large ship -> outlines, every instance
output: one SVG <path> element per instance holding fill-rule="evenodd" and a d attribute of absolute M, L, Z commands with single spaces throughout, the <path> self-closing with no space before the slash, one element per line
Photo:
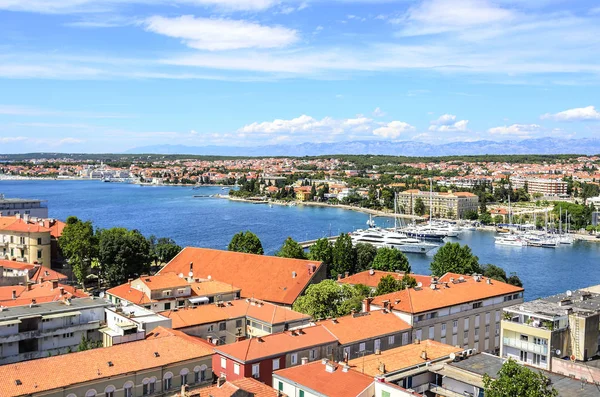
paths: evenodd
<path fill-rule="evenodd" d="M 424 254 L 439 246 L 438 245 L 422 241 L 418 239 L 409 237 L 406 234 L 379 228 L 371 228 L 364 230 L 358 230 L 350 234 L 353 244 L 363 243 L 367 243 L 379 248 L 385 247 L 397 249 L 402 252 L 409 253 L 420 253 Z"/>

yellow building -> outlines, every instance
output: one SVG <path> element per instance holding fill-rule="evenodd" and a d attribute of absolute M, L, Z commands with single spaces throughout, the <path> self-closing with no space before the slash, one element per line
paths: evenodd
<path fill-rule="evenodd" d="M 46 226 L 46 222 L 43 220 L 26 216 L 17 215 L 13 217 L 0 217 L 0 258 L 8 260 L 15 260 L 20 262 L 41 264 L 46 267 L 51 267 L 51 244 L 52 236 L 50 227 Z"/>
<path fill-rule="evenodd" d="M 454 218 L 462 218 L 467 211 L 477 211 L 479 204 L 478 196 L 469 192 L 429 192 L 413 189 L 398 193 L 397 198 L 398 206 L 405 214 L 414 214 L 415 205 L 418 198 L 422 201 L 426 209 L 425 213 L 429 214 L 431 202 L 432 212 L 434 217 Z"/>

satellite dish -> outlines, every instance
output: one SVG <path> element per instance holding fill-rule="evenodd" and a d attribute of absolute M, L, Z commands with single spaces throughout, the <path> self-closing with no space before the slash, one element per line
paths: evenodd
<path fill-rule="evenodd" d="M 104 298 L 105 294 L 104 292 L 100 292 L 98 296 L 100 297 L 98 298 Z"/>
<path fill-rule="evenodd" d="M 558 348 L 555 352 L 557 356 L 560 356 L 561 354 L 561 350 L 559 349 Z"/>
<path fill-rule="evenodd" d="M 455 360 L 456 358 L 456 357 L 455 353 L 450 353 L 449 357 L 451 360 Z"/>
<path fill-rule="evenodd" d="M 183 278 L 184 277 L 183 273 L 179 273 L 178 277 L 179 275 L 179 278 Z"/>
<path fill-rule="evenodd" d="M 421 283 L 423 282 L 418 282 L 417 285 L 418 288 L 421 288 L 423 284 Z"/>
<path fill-rule="evenodd" d="M 572 296 L 572 292 L 571 290 L 567 290 L 566 293 L 567 296 L 570 297 Z"/>

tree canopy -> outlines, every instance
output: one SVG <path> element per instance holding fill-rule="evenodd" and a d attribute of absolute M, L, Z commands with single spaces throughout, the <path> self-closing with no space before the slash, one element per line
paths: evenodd
<path fill-rule="evenodd" d="M 365 243 L 359 243 L 354 246 L 356 253 L 356 266 L 355 271 L 358 272 L 364 271 L 371 268 L 374 259 L 377 253 L 377 249 L 371 244 Z"/>
<path fill-rule="evenodd" d="M 327 238 L 320 238 L 310 247 L 308 256 L 310 260 L 322 262 L 330 267 L 333 262 L 333 247 Z"/>
<path fill-rule="evenodd" d="M 408 274 L 406 274 L 399 280 L 390 275 L 382 277 L 373 295 L 377 296 L 399 291 L 407 288 L 411 288 L 417 286 L 417 281 L 412 277 Z"/>
<path fill-rule="evenodd" d="M 129 230 L 125 228 L 113 228 L 99 231 L 99 260 L 105 279 L 110 286 L 115 286 L 126 282 L 128 278 L 138 276 L 149 272 L 151 260 L 150 245 L 147 239 L 137 230 Z"/>
<path fill-rule="evenodd" d="M 83 284 L 91 269 L 92 261 L 98 256 L 98 242 L 94 233 L 94 229 L 91 221 L 82 221 L 76 217 L 72 216 L 67 218 L 66 225 L 61 236 L 59 237 L 58 242 L 60 249 L 70 265 L 77 280 Z"/>
<path fill-rule="evenodd" d="M 163 264 L 167 263 L 173 259 L 182 249 L 173 239 L 164 237 L 156 239 L 156 236 L 150 236 L 148 240 L 150 248 L 152 259 L 156 264 Z"/>
<path fill-rule="evenodd" d="M 353 246 L 350 235 L 343 233 L 336 239 L 333 248 L 333 262 L 330 273 L 332 277 L 336 277 L 339 274 L 344 274 L 345 272 L 354 273 L 356 257 L 356 252 Z"/>
<path fill-rule="evenodd" d="M 286 258 L 301 259 L 306 259 L 306 254 L 303 249 L 301 245 L 290 237 L 288 237 L 285 241 L 280 249 L 276 254 L 277 256 Z"/>
<path fill-rule="evenodd" d="M 503 365 L 498 374 L 496 380 L 485 374 L 483 380 L 486 397 L 545 397 L 558 396 L 558 392 L 550 383 L 548 378 L 540 372 L 528 368 L 519 364 L 514 359 L 509 359 Z"/>
<path fill-rule="evenodd" d="M 229 244 L 227 249 L 231 251 L 254 254 L 263 255 L 264 253 L 263 247 L 261 242 L 259 238 L 253 233 L 249 231 L 243 232 L 243 231 L 234 235 Z"/>
<path fill-rule="evenodd" d="M 333 280 L 328 279 L 316 284 L 310 285 L 307 289 L 304 295 L 297 299 L 293 306 L 296 311 L 310 315 L 315 319 L 322 319 L 330 317 L 336 317 L 350 314 L 353 310 L 360 311 L 362 306 L 362 301 L 365 297 L 365 290 L 364 286 L 353 286 L 346 284 L 339 284 Z"/>
<path fill-rule="evenodd" d="M 430 265 L 430 269 L 433 275 L 438 277 L 448 272 L 463 274 L 482 273 L 481 268 L 478 262 L 478 257 L 473 254 L 469 246 L 466 245 L 462 246 L 458 243 L 446 243 L 444 246 L 440 247 L 434 256 Z"/>
<path fill-rule="evenodd" d="M 411 267 L 405 254 L 396 249 L 384 247 L 378 249 L 375 257 L 372 264 L 372 268 L 376 270 L 387 271 L 403 271 L 407 273 L 411 271 Z"/>

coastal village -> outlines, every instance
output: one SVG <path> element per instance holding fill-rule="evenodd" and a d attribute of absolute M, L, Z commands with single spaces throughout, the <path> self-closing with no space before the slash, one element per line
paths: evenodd
<path fill-rule="evenodd" d="M 451 264 L 432 268 L 432 274 L 414 274 L 395 248 L 380 248 L 368 264 L 359 266 L 351 257 L 336 253 L 338 241 L 331 245 L 324 239 L 310 248 L 308 255 L 293 241 L 286 241 L 277 256 L 264 255 L 259 242 L 242 233 L 232 239 L 228 251 L 186 246 L 156 260 L 145 274 L 128 265 L 115 270 L 89 266 L 86 275 L 76 271 L 92 254 L 81 239 L 73 243 L 74 230 L 87 225 L 78 219 L 56 220 L 48 217 L 48 209 L 43 200 L 0 198 L 0 396 L 97 397 L 172 396 L 341 397 L 482 396 L 491 379 L 502 378 L 507 366 L 513 365 L 539 372 L 561 396 L 598 396 L 600 381 L 600 285 L 528 301 L 524 300 L 525 287 L 516 276 L 508 277 L 500 267 Z M 541 179 L 555 185 L 564 176 L 584 178 L 582 167 L 587 167 L 585 179 L 595 185 L 595 158 L 581 158 L 571 165 L 570 172 L 559 173 L 553 165 L 535 167 L 537 173 L 525 173 L 522 164 L 514 167 L 544 197 L 577 202 L 572 190 L 546 191 Z M 235 174 L 243 191 L 250 177 L 263 181 L 260 191 L 278 185 L 271 180 L 301 164 L 283 159 L 247 160 L 243 167 L 257 167 L 252 173 Z M 423 202 L 440 213 L 442 204 L 453 197 L 468 208 L 453 207 L 459 216 L 480 210 L 479 195 L 469 192 L 438 191 L 435 203 L 433 193 L 424 191 Z M 332 167 L 325 182 L 333 193 L 339 177 L 340 193 L 349 188 L 348 180 L 340 177 L 340 161 L 324 160 L 313 164 L 319 169 Z M 308 178 L 297 188 L 295 200 L 303 201 L 302 194 L 314 189 Z M 393 199 L 396 206 L 421 191 L 409 190 Z M 507 172 L 481 176 L 495 181 Z M 333 260 L 318 250 L 324 247 L 333 251 Z M 90 167 L 83 166 L 79 171 L 94 177 Z M 447 180 L 452 184 L 460 183 L 457 175 Z M 466 263 L 470 254 L 466 252 L 461 260 Z"/>

